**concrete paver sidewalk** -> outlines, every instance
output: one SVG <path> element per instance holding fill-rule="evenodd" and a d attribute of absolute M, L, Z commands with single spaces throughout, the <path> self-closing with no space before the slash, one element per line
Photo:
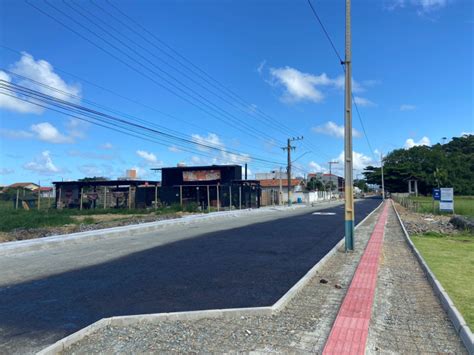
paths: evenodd
<path fill-rule="evenodd" d="M 355 252 L 347 254 L 341 249 L 324 264 L 318 273 L 290 303 L 278 314 L 271 316 L 248 316 L 235 319 L 207 319 L 183 321 L 165 321 L 127 326 L 107 326 L 66 349 L 63 353 L 133 353 L 190 352 L 207 353 L 211 352 L 304 353 L 322 353 L 337 314 L 345 296 L 349 285 L 382 209 L 364 222 L 357 231 Z M 383 245 L 366 349 L 366 353 L 457 353 L 462 354 L 466 352 L 416 260 L 407 245 L 392 206 L 389 206 Z M 321 278 L 327 279 L 329 283 L 320 283 Z"/>
<path fill-rule="evenodd" d="M 392 206 L 389 213 L 384 239 L 383 250 L 379 269 L 376 293 L 370 326 L 366 352 L 370 354 L 389 353 L 416 354 L 423 353 L 438 353 L 463 354 L 467 352 L 440 303 L 418 262 L 407 243 Z"/>

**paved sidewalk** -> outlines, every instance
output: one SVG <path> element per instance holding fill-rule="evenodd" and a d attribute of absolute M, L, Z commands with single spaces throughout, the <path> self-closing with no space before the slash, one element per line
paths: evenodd
<path fill-rule="evenodd" d="M 418 263 L 407 244 L 404 235 L 392 206 L 389 211 L 381 261 L 379 269 L 375 300 L 370 327 L 366 353 L 371 354 L 416 354 L 439 353 L 462 354 L 467 353 L 452 325 Z"/>

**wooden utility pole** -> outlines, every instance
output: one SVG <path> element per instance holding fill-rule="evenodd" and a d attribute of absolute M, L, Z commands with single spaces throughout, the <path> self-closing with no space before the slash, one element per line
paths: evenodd
<path fill-rule="evenodd" d="M 345 114 L 344 127 L 345 131 L 344 158 L 345 169 L 344 173 L 345 179 L 345 247 L 346 251 L 350 251 L 354 249 L 354 243 L 353 239 L 354 233 L 354 211 L 353 188 L 353 158 L 352 135 L 352 90 L 351 86 L 352 74 L 351 51 L 351 0 L 346 0 L 346 18 L 345 41 L 345 63 Z"/>
<path fill-rule="evenodd" d="M 287 151 L 287 178 L 288 198 L 288 206 L 292 205 L 291 204 L 291 167 L 292 163 L 291 158 L 291 151 L 296 149 L 296 147 L 292 146 L 290 142 L 302 140 L 303 136 L 300 137 L 298 137 L 288 138 L 286 147 L 282 147 L 282 149 Z"/>

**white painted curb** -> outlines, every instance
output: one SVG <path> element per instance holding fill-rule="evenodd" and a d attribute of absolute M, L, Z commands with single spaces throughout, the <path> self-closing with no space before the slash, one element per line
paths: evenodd
<path fill-rule="evenodd" d="M 474 337 L 472 332 L 463 317 L 457 309 L 447 293 L 441 284 L 433 273 L 412 241 L 392 200 L 392 204 L 408 244 L 416 257 L 426 276 L 434 291 L 440 301 L 442 306 L 448 315 L 456 331 L 459 335 L 469 354 L 474 355 Z"/>
<path fill-rule="evenodd" d="M 239 217 L 245 215 L 257 213 L 291 210 L 306 207 L 306 205 L 294 205 L 290 207 L 282 206 L 265 207 L 258 209 L 246 209 L 229 211 L 215 212 L 207 214 L 200 214 L 187 216 L 180 218 L 169 219 L 153 222 L 109 228 L 88 231 L 47 237 L 35 239 L 7 242 L 0 244 L 0 256 L 4 256 L 31 251 L 39 250 L 48 248 L 63 244 L 71 244 L 121 236 L 125 234 L 130 235 L 135 235 L 145 233 L 152 232 L 169 225 L 181 225 L 218 218 L 229 217 Z M 320 204 L 329 203 L 334 201 L 325 201 Z"/>
<path fill-rule="evenodd" d="M 58 354 L 68 347 L 81 340 L 87 336 L 101 329 L 111 325 L 120 326 L 137 324 L 145 322 L 157 322 L 165 320 L 194 320 L 208 318 L 232 318 L 244 316 L 272 315 L 277 313 L 283 309 L 288 303 L 312 279 L 320 268 L 327 262 L 330 257 L 336 253 L 338 249 L 344 245 L 344 238 L 343 238 L 316 264 L 288 291 L 271 307 L 258 307 L 227 309 L 217 309 L 198 311 L 179 312 L 136 315 L 111 317 L 102 319 L 60 340 L 37 353 L 37 355 L 54 355 Z M 384 204 L 382 203 L 357 224 L 356 229 L 361 225 Z"/>

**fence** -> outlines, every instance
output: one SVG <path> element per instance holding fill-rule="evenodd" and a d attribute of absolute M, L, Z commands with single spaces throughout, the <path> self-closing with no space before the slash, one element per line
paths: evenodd
<path fill-rule="evenodd" d="M 439 207 L 439 202 L 434 200 L 423 200 L 422 198 L 418 198 L 411 196 L 407 193 L 392 193 L 391 197 L 394 201 L 398 203 L 410 211 L 418 213 L 423 213 L 440 214 Z"/>

